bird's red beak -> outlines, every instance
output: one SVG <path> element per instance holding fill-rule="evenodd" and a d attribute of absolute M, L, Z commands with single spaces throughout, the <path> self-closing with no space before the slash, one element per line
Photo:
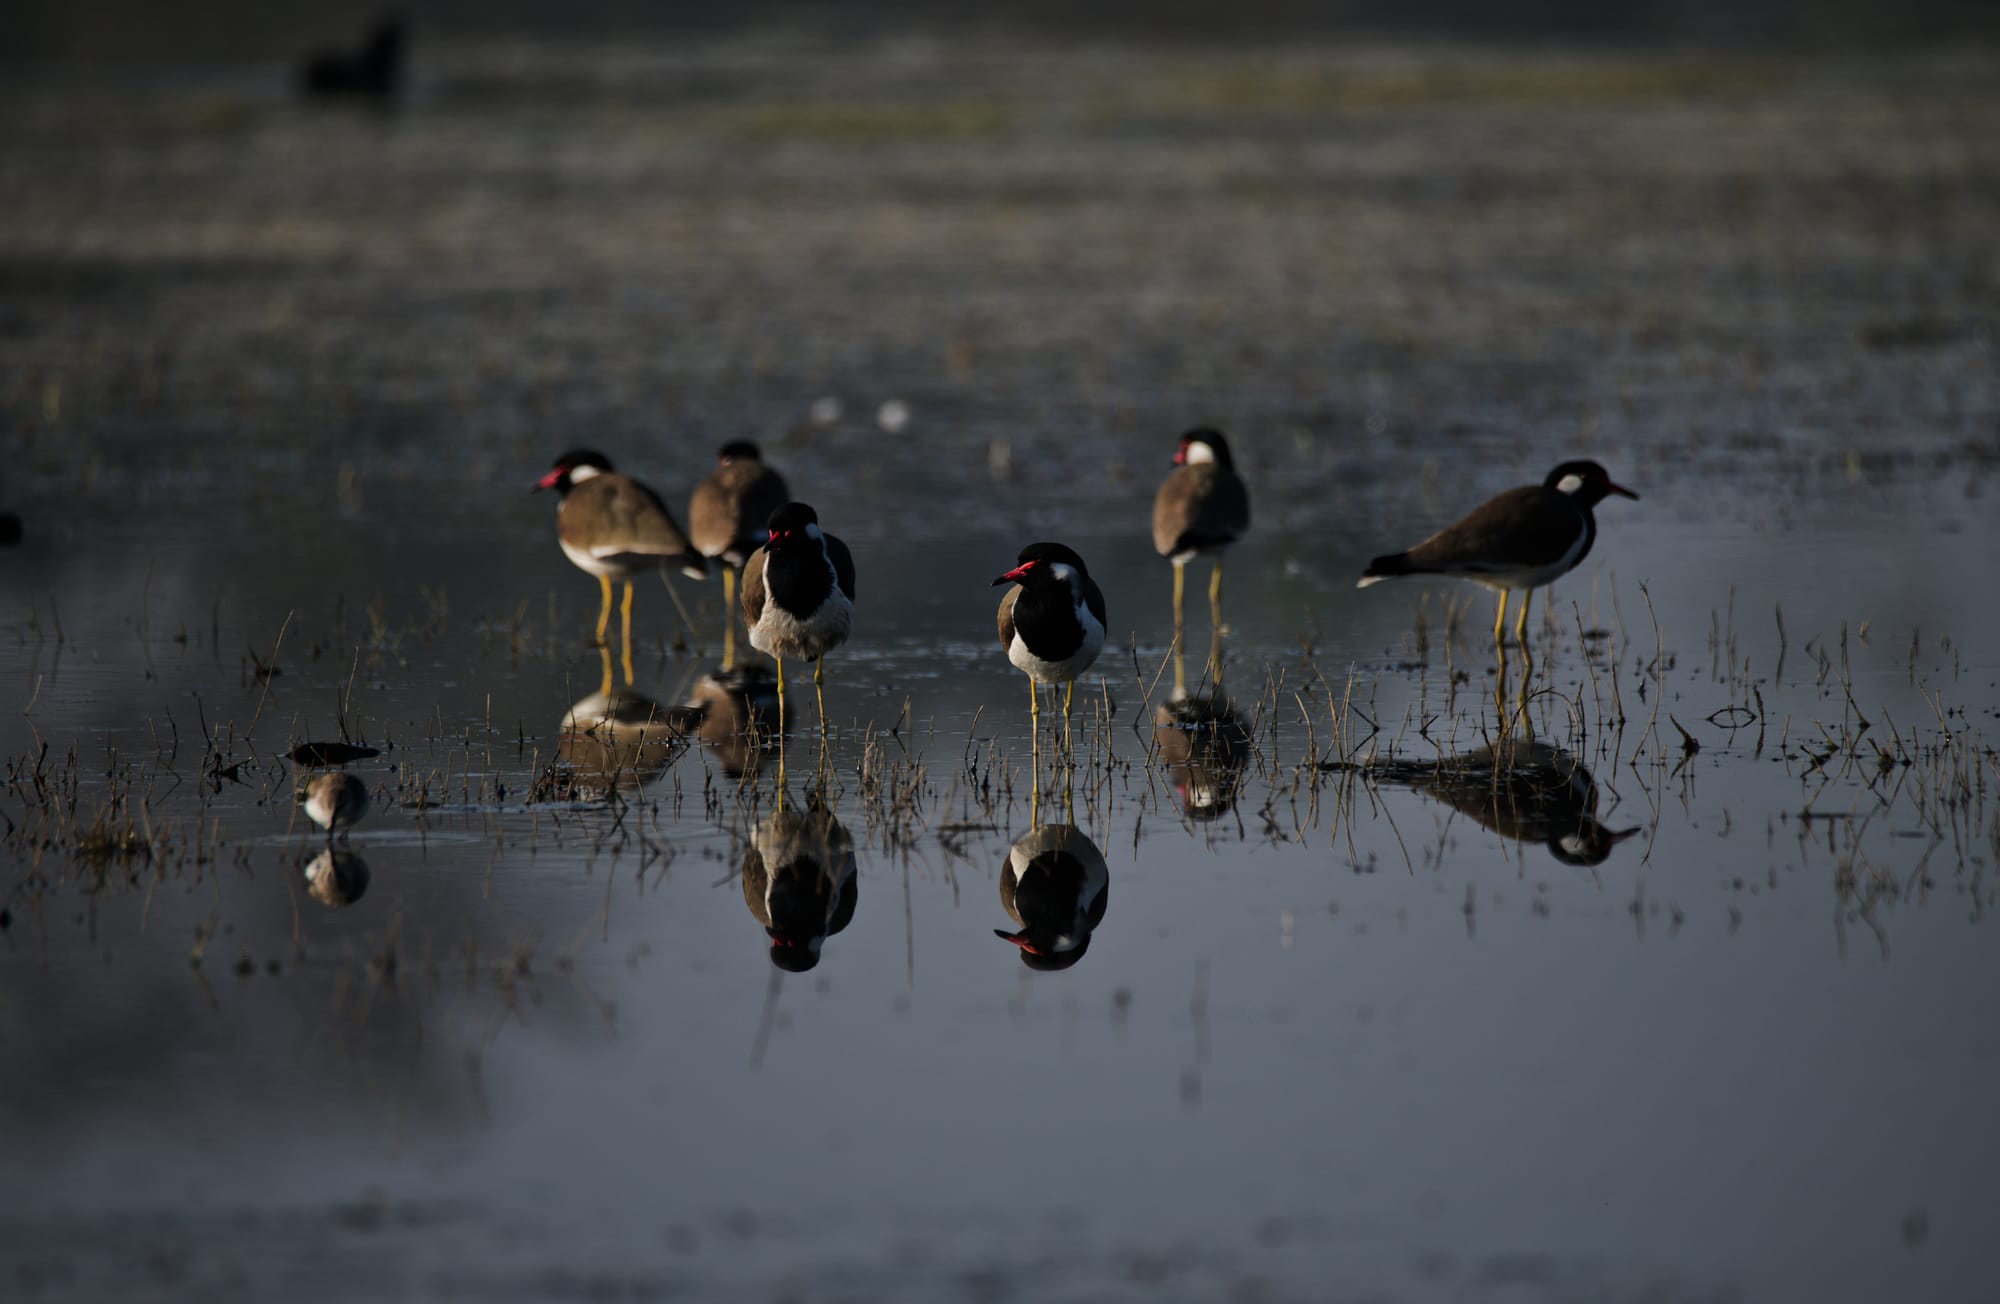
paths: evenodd
<path fill-rule="evenodd" d="M 1026 930 L 1015 933 L 1011 933 L 995 928 L 994 932 L 996 936 L 1013 944 L 1029 954 L 1044 954 L 1031 941 Z"/>
<path fill-rule="evenodd" d="M 564 467 L 557 467 L 552 469 L 539 479 L 536 484 L 532 487 L 531 492 L 555 488 L 570 468 Z"/>
<path fill-rule="evenodd" d="M 1173 459 L 1174 465 L 1185 465 L 1187 460 L 1187 447 L 1186 443 L 1182 443 L 1177 449 L 1176 453 Z"/>
<path fill-rule="evenodd" d="M 1039 562 L 1031 561 L 1022 564 L 992 581 L 992 587 L 1011 582 L 1020 582 Z"/>
<path fill-rule="evenodd" d="M 1640 497 L 1636 493 L 1613 482 L 1606 480 L 1606 492 L 1623 496 L 1636 501 Z"/>

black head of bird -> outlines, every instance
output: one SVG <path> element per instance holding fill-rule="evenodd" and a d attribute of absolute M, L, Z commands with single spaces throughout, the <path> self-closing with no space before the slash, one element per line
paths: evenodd
<path fill-rule="evenodd" d="M 566 496 L 575 485 L 593 476 L 610 472 L 614 469 L 609 459 L 595 450 L 578 448 L 567 451 L 557 458 L 549 471 L 536 482 L 531 491 L 553 490 L 560 496 Z"/>
<path fill-rule="evenodd" d="M 1226 437 L 1218 430 L 1204 427 L 1191 430 L 1181 436 L 1174 459 L 1175 465 L 1195 465 L 1212 462 L 1224 467 L 1233 467 L 1233 462 Z"/>
<path fill-rule="evenodd" d="M 1016 566 L 993 581 L 993 587 L 1012 582 L 1027 587 L 1070 583 L 1072 575 L 1088 577 L 1087 567 L 1080 556 L 1066 545 L 1045 542 L 1027 545 L 1018 556 Z"/>
<path fill-rule="evenodd" d="M 1544 482 L 1544 487 L 1570 496 L 1580 507 L 1589 508 L 1613 494 L 1637 500 L 1639 496 L 1634 492 L 1613 482 L 1604 468 L 1594 461 L 1578 460 L 1563 463 L 1550 472 Z"/>
<path fill-rule="evenodd" d="M 761 454 L 758 445 L 751 441 L 737 440 L 723 445 L 718 452 L 718 462 L 724 466 L 736 462 L 761 462 Z"/>

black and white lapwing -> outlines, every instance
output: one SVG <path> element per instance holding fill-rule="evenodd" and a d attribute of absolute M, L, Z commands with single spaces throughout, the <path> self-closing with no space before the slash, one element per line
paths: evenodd
<path fill-rule="evenodd" d="M 1411 575 L 1439 575 L 1468 579 L 1500 593 L 1494 631 L 1496 646 L 1502 642 L 1510 591 L 1523 592 L 1514 627 L 1515 642 L 1525 646 L 1527 616 L 1533 589 L 1548 584 L 1577 566 L 1589 552 L 1597 531 L 1592 508 L 1611 493 L 1637 500 L 1637 494 L 1612 482 L 1604 468 L 1592 460 L 1567 461 L 1552 470 L 1542 484 L 1516 488 L 1496 496 L 1459 521 L 1404 552 L 1374 558 L 1356 585 L 1363 588 L 1387 578 Z"/>
<path fill-rule="evenodd" d="M 370 806 L 367 783 L 358 776 L 342 771 L 318 774 L 306 786 L 302 801 L 303 809 L 313 822 L 326 830 L 328 846 L 332 845 L 337 833 L 344 836 L 346 830 L 367 816 Z"/>
<path fill-rule="evenodd" d="M 711 562 L 722 563 L 725 646 L 722 668 L 726 672 L 733 669 L 736 609 L 735 578 L 751 553 L 768 541 L 768 517 L 791 500 L 787 484 L 777 472 L 763 464 L 757 444 L 736 440 L 719 449 L 716 468 L 695 488 L 689 507 L 690 537 L 696 549 Z"/>
<path fill-rule="evenodd" d="M 995 929 L 995 935 L 1019 947 L 1022 962 L 1032 969 L 1048 971 L 1070 968 L 1086 953 L 1094 930 L 1103 922 L 1108 904 L 1108 867 L 1100 848 L 1080 830 L 1069 824 L 1042 824 L 1012 844 L 999 882 L 1002 907 L 1021 927 L 1015 931 Z"/>
<path fill-rule="evenodd" d="M 1000 602 L 997 615 L 998 638 L 1011 663 L 1029 676 L 1031 687 L 1031 723 L 1039 739 L 1040 684 L 1065 684 L 1064 714 L 1066 727 L 1076 679 L 1094 663 L 1105 644 L 1107 616 L 1104 597 L 1080 556 L 1062 543 L 1042 542 L 1028 545 L 1019 553 L 1017 566 L 992 581 L 994 585 L 1016 584 Z"/>
<path fill-rule="evenodd" d="M 1237 541 L 1250 527 L 1248 491 L 1235 469 L 1226 437 L 1216 429 L 1200 428 L 1182 435 L 1174 459 L 1175 467 L 1157 492 L 1153 510 L 1153 535 L 1156 551 L 1174 565 L 1174 625 L 1177 642 L 1184 627 L 1183 600 L 1185 566 L 1203 552 L 1216 555 L 1210 585 L 1211 616 L 1216 628 L 1221 626 L 1222 550 Z"/>
<path fill-rule="evenodd" d="M 790 502 L 771 513 L 767 521 L 768 541 L 749 556 L 744 566 L 741 603 L 752 646 L 777 661 L 777 689 L 782 723 L 785 658 L 812 660 L 822 733 L 825 729 L 822 656 L 846 642 L 854 615 L 855 573 L 851 552 L 837 537 L 822 532 L 815 509 L 805 503 Z"/>
<path fill-rule="evenodd" d="M 577 449 L 564 453 L 535 485 L 533 490 L 553 489 L 560 498 L 556 531 L 564 554 L 579 568 L 599 579 L 603 598 L 595 633 L 598 645 L 603 646 L 613 602 L 613 579 L 624 583 L 622 608 L 623 664 L 627 684 L 633 681 L 630 642 L 634 576 L 675 566 L 694 579 L 706 577 L 706 560 L 690 542 L 658 495 L 639 481 L 615 471 L 609 459 L 594 450 Z M 679 598 L 668 585 L 669 594 L 680 609 Z"/>

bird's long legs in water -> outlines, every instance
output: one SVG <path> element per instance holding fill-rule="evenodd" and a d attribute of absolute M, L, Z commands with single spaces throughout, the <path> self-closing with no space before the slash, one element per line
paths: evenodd
<path fill-rule="evenodd" d="M 1222 625 L 1221 600 L 1223 565 L 1222 556 L 1217 554 L 1214 564 L 1209 591 L 1212 627 L 1219 630 Z"/>
<path fill-rule="evenodd" d="M 1179 647 L 1184 627 L 1184 600 L 1185 566 L 1176 562 L 1174 570 L 1173 611 L 1174 620 L 1175 644 Z"/>
<path fill-rule="evenodd" d="M 735 653 L 735 626 L 738 618 L 734 596 L 735 586 L 735 567 L 725 562 L 723 570 L 723 618 L 725 622 L 724 639 L 724 649 L 721 667 L 725 674 L 734 669 Z"/>
<path fill-rule="evenodd" d="M 624 589 L 621 610 L 621 648 L 622 666 L 625 682 L 628 688 L 633 686 L 634 678 L 632 655 L 631 618 L 633 599 L 633 583 L 628 579 L 624 585 Z"/>

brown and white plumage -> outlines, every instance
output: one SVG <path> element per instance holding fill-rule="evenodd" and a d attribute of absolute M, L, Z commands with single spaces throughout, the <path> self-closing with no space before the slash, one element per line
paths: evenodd
<path fill-rule="evenodd" d="M 578 567 L 600 580 L 601 604 L 596 630 L 596 642 L 603 645 L 612 607 L 613 580 L 624 582 L 622 613 L 624 673 L 628 685 L 632 682 L 631 645 L 632 577 L 674 566 L 697 580 L 706 575 L 706 560 L 694 547 L 657 494 L 645 485 L 614 470 L 608 458 L 594 450 L 575 449 L 563 454 L 533 488 L 554 490 L 560 498 L 557 523 L 558 541 L 565 555 Z"/>
<path fill-rule="evenodd" d="M 786 657 L 814 661 L 816 695 L 822 682 L 821 660 L 826 653 L 844 644 L 852 627 L 856 574 L 851 554 L 843 541 L 821 530 L 815 510 L 807 504 L 793 502 L 772 513 L 768 521 L 770 540 L 747 559 L 744 569 L 741 602 L 752 646 L 777 660 L 781 718 Z M 824 727 L 823 694 L 819 703 Z"/>
<path fill-rule="evenodd" d="M 1106 642 L 1107 622 L 1105 599 L 1079 554 L 1062 544 L 1041 541 L 1021 549 L 1016 566 L 994 580 L 993 585 L 1014 584 L 1000 602 L 996 617 L 998 638 L 1011 663 L 1029 676 L 1031 684 L 1031 717 L 1038 736 L 1040 696 L 1034 685 L 1054 682 L 1069 685 L 1064 707 L 1066 728 L 1074 682 L 1097 658 Z"/>
<path fill-rule="evenodd" d="M 1174 603 L 1176 636 L 1183 627 L 1184 566 L 1202 553 L 1217 554 L 1210 589 L 1212 619 L 1220 625 L 1221 551 L 1238 540 L 1249 529 L 1250 513 L 1247 489 L 1235 469 L 1226 437 L 1216 430 L 1203 428 L 1190 431 L 1181 437 L 1174 460 L 1176 465 L 1156 494 L 1153 512 L 1153 537 L 1156 551 L 1175 566 Z"/>
<path fill-rule="evenodd" d="M 716 468 L 697 486 L 690 503 L 690 536 L 695 547 L 708 559 L 722 563 L 725 640 L 722 668 L 726 674 L 735 667 L 734 591 L 736 574 L 751 554 L 769 539 L 768 517 L 789 502 L 789 491 L 782 477 L 762 463 L 758 446 L 745 440 L 725 444 L 719 451 Z"/>
<path fill-rule="evenodd" d="M 303 809 L 313 822 L 327 830 L 328 841 L 367 816 L 370 805 L 367 783 L 357 776 L 341 770 L 317 775 L 306 786 L 302 800 Z"/>
<path fill-rule="evenodd" d="M 717 465 L 697 487 L 690 501 L 690 540 L 703 556 L 740 569 L 748 557 L 769 538 L 768 517 L 791 500 L 784 478 L 762 463 L 757 445 L 739 440 L 719 449 Z"/>
<path fill-rule="evenodd" d="M 1386 578 L 1413 575 L 1439 575 L 1467 579 L 1501 593 L 1495 628 L 1496 644 L 1502 639 L 1509 591 L 1524 591 L 1515 626 L 1515 641 L 1523 643 L 1531 592 L 1577 567 L 1592 548 L 1597 530 L 1592 508 L 1612 493 L 1637 500 L 1637 494 L 1612 482 L 1604 468 L 1593 461 L 1569 461 L 1554 468 L 1540 485 L 1523 486 L 1497 495 L 1457 522 L 1402 553 L 1380 556 L 1371 561 L 1356 586 L 1365 588 Z"/>

